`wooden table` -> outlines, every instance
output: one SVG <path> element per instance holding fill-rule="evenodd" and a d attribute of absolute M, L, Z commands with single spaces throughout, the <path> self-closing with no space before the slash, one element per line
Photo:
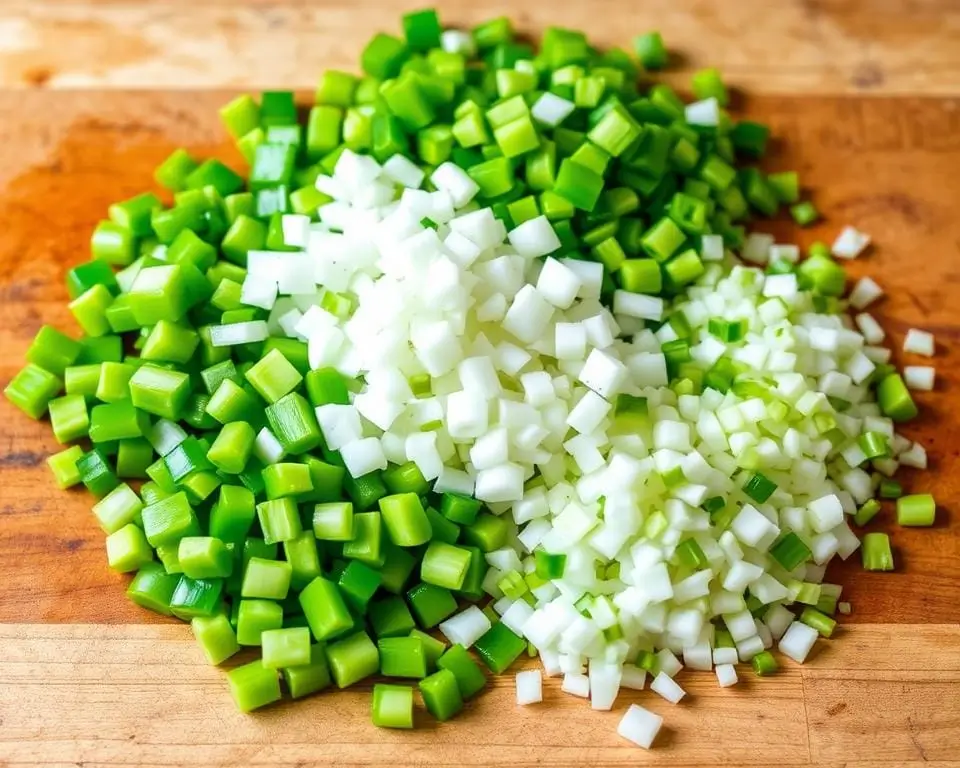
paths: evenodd
<path fill-rule="evenodd" d="M 499 677 L 462 717 L 441 726 L 427 718 L 413 734 L 378 730 L 369 724 L 368 685 L 243 717 L 233 709 L 220 671 L 204 665 L 186 627 L 157 619 L 124 601 L 124 579 L 109 573 L 86 494 L 56 492 L 43 461 L 57 447 L 47 428 L 0 404 L 0 765 L 421 765 L 559 765 L 668 763 L 673 766 L 960 766 L 960 539 L 955 530 L 960 459 L 960 417 L 949 399 L 960 381 L 957 348 L 960 327 L 960 9 L 953 2 L 805 0 L 590 2 L 509 3 L 486 0 L 446 2 L 446 21 L 468 23 L 508 10 L 527 31 L 558 23 L 588 29 L 599 43 L 626 45 L 635 32 L 657 26 L 680 55 L 670 81 L 682 83 L 695 67 L 715 63 L 751 97 L 738 99 L 741 110 L 770 122 L 781 139 L 770 167 L 798 169 L 827 221 L 803 233 L 779 223 L 771 230 L 804 243 L 830 238 L 848 221 L 873 234 L 877 245 L 851 271 L 873 274 L 891 295 L 875 308 L 896 349 L 909 326 L 930 328 L 938 337 L 938 393 L 920 396 L 924 416 L 904 430 L 929 448 L 933 472 L 907 478 L 909 489 L 934 491 L 941 507 L 933 530 L 894 530 L 898 572 L 869 575 L 850 562 L 829 575 L 844 584 L 855 611 L 807 665 L 721 691 L 707 673 L 680 673 L 690 696 L 676 708 L 648 693 L 622 694 L 613 713 L 597 713 L 548 682 L 542 707 L 515 708 L 512 676 Z M 397 15 L 416 0 L 242 2 L 6 0 L 0 10 L 0 327 L 0 383 L 7 384 L 41 322 L 73 328 L 65 307 L 64 270 L 85 257 L 90 230 L 111 201 L 149 187 L 151 169 L 178 144 L 236 162 L 214 111 L 237 87 L 292 86 L 309 89 L 323 66 L 354 67 L 362 43 L 378 27 L 395 28 Z M 639 701 L 666 717 L 657 750 L 646 754 L 614 735 L 617 721 L 630 701 Z"/>

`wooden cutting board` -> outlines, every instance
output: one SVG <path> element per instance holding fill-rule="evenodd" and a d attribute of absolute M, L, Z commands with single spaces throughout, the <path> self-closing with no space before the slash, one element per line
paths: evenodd
<path fill-rule="evenodd" d="M 633 29 L 661 25 L 676 41 L 729 66 L 735 82 L 751 82 L 750 60 L 769 76 L 755 86 L 765 94 L 738 101 L 739 111 L 769 122 L 779 138 L 769 168 L 798 170 L 827 220 L 799 233 L 785 221 L 767 225 L 772 233 L 804 243 L 831 238 L 847 222 L 872 234 L 877 244 L 850 271 L 874 276 L 891 295 L 874 307 L 901 362 L 926 363 L 898 352 L 907 327 L 923 327 L 937 334 L 937 393 L 919 395 L 924 415 L 904 430 L 930 451 L 932 471 L 904 477 L 909 490 L 935 492 L 941 508 L 932 530 L 898 530 L 887 504 L 876 527 L 892 533 L 899 570 L 891 574 L 864 574 L 855 556 L 828 575 L 843 585 L 854 612 L 803 668 L 787 662 L 781 675 L 760 681 L 745 669 L 741 686 L 721 691 L 707 673 L 679 673 L 690 695 L 676 707 L 649 693 L 624 692 L 612 713 L 592 712 L 586 702 L 561 694 L 556 680 L 548 681 L 542 706 L 515 707 L 512 675 L 500 677 L 455 720 L 442 725 L 423 715 L 412 734 L 378 730 L 369 723 L 369 686 L 280 705 L 250 717 L 235 712 L 220 671 L 206 666 L 187 628 L 135 608 L 121 594 L 128 579 L 109 573 L 86 493 L 55 490 L 44 461 L 57 447 L 46 424 L 33 423 L 4 401 L 0 406 L 0 765 L 492 765 L 560 765 L 666 763 L 675 766 L 960 766 L 960 537 L 956 529 L 960 458 L 960 417 L 951 400 L 960 382 L 960 103 L 953 97 L 960 52 L 942 42 L 958 18 L 941 3 L 920 3 L 898 18 L 885 3 L 879 13 L 837 10 L 841 3 L 740 3 L 732 15 L 756 26 L 740 33 L 711 3 L 653 4 L 650 19 L 630 19 L 630 33 L 573 1 L 513 13 L 534 30 L 558 14 L 569 24 L 596 30 L 600 40 L 624 42 Z M 217 123 L 216 110 L 230 91 L 179 91 L 172 85 L 309 84 L 330 50 L 330 65 L 349 66 L 373 22 L 331 2 L 319 9 L 300 3 L 192 4 L 28 3 L 13 0 L 0 15 L 0 83 L 158 86 L 163 90 L 0 91 L 0 386 L 8 382 L 42 322 L 73 330 L 62 280 L 67 266 L 86 258 L 90 231 L 112 201 L 150 188 L 152 168 L 177 145 L 239 163 Z M 654 751 L 646 754 L 616 736 L 616 722 L 634 700 L 665 716 L 665 728 Z M 456 0 L 448 17 L 469 21 L 507 8 Z M 205 34 L 228 47 L 205 59 L 191 46 Z M 370 16 L 391 27 L 399 6 L 383 1 Z M 880 51 L 874 74 L 858 85 L 854 76 L 872 54 Z M 912 84 L 927 95 L 864 96 L 861 91 L 905 92 Z M 743 34 L 750 53 L 736 68 L 744 47 L 728 45 L 733 34 Z M 136 52 L 129 28 L 139 28 L 143 51 Z M 292 68 L 284 48 L 304 54 Z M 623 4 L 596 3 L 609 13 Z M 160 52 L 147 43 L 169 41 Z"/>

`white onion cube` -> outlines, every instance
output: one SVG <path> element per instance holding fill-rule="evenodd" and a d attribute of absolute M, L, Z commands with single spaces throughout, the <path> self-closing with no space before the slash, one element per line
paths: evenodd
<path fill-rule="evenodd" d="M 506 463 L 489 469 L 485 469 L 477 473 L 474 495 L 477 499 L 488 503 L 517 501 L 523 497 L 524 472 L 521 466 L 511 463 Z"/>
<path fill-rule="evenodd" d="M 738 676 L 734 665 L 730 663 L 718 665 L 715 669 L 715 673 L 720 687 L 723 688 L 734 686 L 738 681 Z"/>
<path fill-rule="evenodd" d="M 849 301 L 852 306 L 858 309 L 863 309 L 883 295 L 883 291 L 877 283 L 869 277 L 863 277 L 856 283 L 849 296 Z"/>
<path fill-rule="evenodd" d="M 563 678 L 561 686 L 561 691 L 583 698 L 588 698 L 590 693 L 590 684 L 589 679 L 585 674 L 571 673 L 566 673 Z"/>
<path fill-rule="evenodd" d="M 516 674 L 516 686 L 517 704 L 522 706 L 541 702 L 543 700 L 542 691 L 542 676 L 540 670 L 526 670 Z"/>
<path fill-rule="evenodd" d="M 779 642 L 778 647 L 781 653 L 801 664 L 806 660 L 818 637 L 817 630 L 799 621 L 795 621 L 789 627 Z"/>
<path fill-rule="evenodd" d="M 811 525 L 818 534 L 830 530 L 843 522 L 844 518 L 843 508 L 840 500 L 836 494 L 829 494 L 809 502 L 808 507 Z"/>
<path fill-rule="evenodd" d="M 567 309 L 572 305 L 582 286 L 582 281 L 576 273 L 562 262 L 550 257 L 545 260 L 539 275 L 536 286 L 538 291 L 549 303 L 560 309 Z"/>
<path fill-rule="evenodd" d="M 911 389 L 921 391 L 928 391 L 934 389 L 935 375 L 935 368 L 928 366 L 905 366 L 903 375 L 906 385 Z"/>
<path fill-rule="evenodd" d="M 718 101 L 714 96 L 703 100 L 691 103 L 685 106 L 685 118 L 686 122 L 692 125 L 707 126 L 717 126 L 720 118 L 720 111 Z"/>
<path fill-rule="evenodd" d="M 614 291 L 613 304 L 614 314 L 643 319 L 658 321 L 663 319 L 664 307 L 663 298 L 630 292 L 618 289 Z"/>
<path fill-rule="evenodd" d="M 486 398 L 474 392 L 461 391 L 450 394 L 447 399 L 447 428 L 451 437 L 455 440 L 475 439 L 481 436 L 487 429 L 489 422 L 489 408 Z"/>
<path fill-rule="evenodd" d="M 579 380 L 599 395 L 608 399 L 619 393 L 628 378 L 629 371 L 623 363 L 612 355 L 602 349 L 593 349 L 587 359 L 578 376 Z"/>
<path fill-rule="evenodd" d="M 870 243 L 870 237 L 851 226 L 846 226 L 837 237 L 831 247 L 831 253 L 835 256 L 839 258 L 853 259 L 860 255 Z"/>
<path fill-rule="evenodd" d="M 925 356 L 933 356 L 935 352 L 935 340 L 933 334 L 922 330 L 911 328 L 908 331 L 904 340 L 903 347 L 904 351 Z"/>
<path fill-rule="evenodd" d="M 451 643 L 457 643 L 467 648 L 471 647 L 478 639 L 490 629 L 492 625 L 489 618 L 474 604 L 463 611 L 440 623 L 439 630 Z"/>
<path fill-rule="evenodd" d="M 384 164 L 382 170 L 384 175 L 402 186 L 415 189 L 420 187 L 425 177 L 424 171 L 405 156 L 398 153 L 389 158 Z"/>
<path fill-rule="evenodd" d="M 528 284 L 522 287 L 515 297 L 503 320 L 503 327 L 523 342 L 531 344 L 537 340 L 545 331 L 554 311 L 552 306 L 533 286 Z"/>
<path fill-rule="evenodd" d="M 590 660 L 588 675 L 590 687 L 591 708 L 595 710 L 611 710 L 619 692 L 621 677 L 620 664 L 600 663 Z"/>
<path fill-rule="evenodd" d="M 591 433 L 597 428 L 612 409 L 612 405 L 597 393 L 591 390 L 585 393 L 571 411 L 566 420 L 567 425 L 573 428 L 583 435 Z"/>
<path fill-rule="evenodd" d="M 531 107 L 531 113 L 534 119 L 549 126 L 557 126 L 575 110 L 575 104 L 546 90 Z"/>
<path fill-rule="evenodd" d="M 362 426 L 358 412 L 352 405 L 326 404 L 316 408 L 315 412 L 320 429 L 327 447 L 331 450 L 340 450 L 345 445 L 360 439 L 362 435 Z"/>
<path fill-rule="evenodd" d="M 661 671 L 654 679 L 650 686 L 650 689 L 671 703 L 676 704 L 687 694 L 670 676 Z"/>
<path fill-rule="evenodd" d="M 376 470 L 383 470 L 387 468 L 387 460 L 385 456 L 379 438 L 371 437 L 348 443 L 340 448 L 341 456 L 347 469 L 353 477 L 360 477 Z"/>
<path fill-rule="evenodd" d="M 560 241 L 548 219 L 545 215 L 540 215 L 524 222 L 508 233 L 508 240 L 519 254 L 527 258 L 535 258 L 545 256 L 557 250 L 561 247 Z"/>
<path fill-rule="evenodd" d="M 441 164 L 431 176 L 431 181 L 437 189 L 443 190 L 450 194 L 455 207 L 459 208 L 465 206 L 479 191 L 479 186 L 468 174 L 453 163 L 448 161 Z"/>
<path fill-rule="evenodd" d="M 662 726 L 663 718 L 636 704 L 631 704 L 627 711 L 618 724 L 617 733 L 622 737 L 645 749 L 650 748 Z"/>

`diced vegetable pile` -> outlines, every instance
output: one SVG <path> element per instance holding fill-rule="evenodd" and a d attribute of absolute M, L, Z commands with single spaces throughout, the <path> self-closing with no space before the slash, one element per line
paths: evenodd
<path fill-rule="evenodd" d="M 379 675 L 416 681 L 425 707 L 438 720 L 448 720 L 487 684 L 482 667 L 501 674 L 522 656 L 539 656 L 540 666 L 516 675 L 518 705 L 542 701 L 542 675 L 563 675 L 562 690 L 610 710 L 621 688 L 649 689 L 675 704 L 686 694 L 674 678 L 682 667 L 715 672 L 720 686 L 734 685 L 743 662 L 761 676 L 778 670 L 774 650 L 799 663 L 850 608 L 823 576 L 830 559 L 860 551 L 869 571 L 895 567 L 886 533 L 854 534 L 882 510 L 879 499 L 896 499 L 898 524 L 930 526 L 937 506 L 930 495 L 902 496 L 898 466 L 926 467 L 925 450 L 894 431 L 918 413 L 909 389 L 932 389 L 934 369 L 917 365 L 896 373 L 879 323 L 864 310 L 883 293 L 868 277 L 847 293 L 841 259 L 858 257 L 870 240 L 852 227 L 806 253 L 746 227 L 787 207 L 800 226 L 819 218 L 792 172 L 767 174 L 755 166 L 768 144 L 765 126 L 729 116 L 727 90 L 715 69 L 693 76 L 694 103 L 640 75 L 664 66 L 667 53 L 657 32 L 636 38 L 637 59 L 618 48 L 599 53 L 580 32 L 548 28 L 538 50 L 515 40 L 510 20 L 498 18 L 468 32 L 442 29 L 435 11 L 406 14 L 403 39 L 378 33 L 361 54 L 362 76 L 325 72 L 304 124 L 289 91 L 237 97 L 220 114 L 249 165 L 248 176 L 178 149 L 156 171 L 173 204 L 149 192 L 111 206 L 92 236 L 92 260 L 70 269 L 66 280 L 81 340 L 43 326 L 5 395 L 33 419 L 48 414 L 57 441 L 74 444 L 48 460 L 59 488 L 83 484 L 93 495 L 111 569 L 134 574 L 127 593 L 140 606 L 190 622 L 207 660 L 219 666 L 249 645 L 261 654 L 226 675 L 237 706 L 246 712 L 281 699 L 281 679 L 292 698 Z M 372 721 L 383 727 L 413 728 L 414 690 L 409 684 L 375 684 Z M 662 718 L 631 704 L 617 732 L 643 747 L 651 746 Z M 905 351 L 932 355 L 933 336 L 913 330 Z"/>

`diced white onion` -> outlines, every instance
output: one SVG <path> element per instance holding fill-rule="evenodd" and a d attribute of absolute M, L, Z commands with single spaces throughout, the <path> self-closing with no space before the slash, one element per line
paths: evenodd
<path fill-rule="evenodd" d="M 840 233 L 831 247 L 831 251 L 833 255 L 839 258 L 852 259 L 857 257 L 866 249 L 870 242 L 870 237 L 851 226 L 846 226 Z"/>
<path fill-rule="evenodd" d="M 738 678 L 735 666 L 731 663 L 718 664 L 715 671 L 719 686 L 722 688 L 730 687 L 734 685 L 738 682 Z"/>
<path fill-rule="evenodd" d="M 904 351 L 925 356 L 933 356 L 935 351 L 935 342 L 933 334 L 916 329 L 910 328 L 906 334 L 903 346 Z"/>
<path fill-rule="evenodd" d="M 904 381 L 909 388 L 915 390 L 928 391 L 934 389 L 935 373 L 935 368 L 928 366 L 906 366 L 904 369 Z"/>
<path fill-rule="evenodd" d="M 229 346 L 258 342 L 267 339 L 269 334 L 267 322 L 260 320 L 210 326 L 210 337 L 212 346 L 216 347 Z"/>
<path fill-rule="evenodd" d="M 685 118 L 686 122 L 692 125 L 709 126 L 714 126 L 718 125 L 720 117 L 720 112 L 719 105 L 715 97 L 711 97 L 706 99 L 686 105 L 685 110 Z"/>
<path fill-rule="evenodd" d="M 788 628 L 778 644 L 779 651 L 798 663 L 803 664 L 818 638 L 818 631 L 800 621 L 795 621 Z"/>
<path fill-rule="evenodd" d="M 877 283 L 869 277 L 863 277 L 856 283 L 849 296 L 849 301 L 852 306 L 858 309 L 863 309 L 883 295 L 883 291 Z"/>
<path fill-rule="evenodd" d="M 531 114 L 536 120 L 549 126 L 557 126 L 575 110 L 575 104 L 549 91 L 544 91 L 531 108 Z"/>
<path fill-rule="evenodd" d="M 269 321 L 212 327 L 213 345 L 246 344 L 277 334 L 305 340 L 311 368 L 332 368 L 357 382 L 346 405 L 320 405 L 315 414 L 327 449 L 339 451 L 352 477 L 411 461 L 436 492 L 475 496 L 506 526 L 505 544 L 487 556 L 489 567 L 482 583 L 504 625 L 538 649 L 544 670 L 517 677 L 518 704 L 542 699 L 542 675 L 564 675 L 563 690 L 590 699 L 593 708 L 610 709 L 621 688 L 644 688 L 647 673 L 632 664 L 639 649 L 655 652 L 659 669 L 651 689 L 675 703 L 685 694 L 672 678 L 683 667 L 715 671 L 721 687 L 736 683 L 735 666 L 776 643 L 791 658 L 805 659 L 817 633 L 795 622 L 798 582 L 822 583 L 825 566 L 834 556 L 849 557 L 860 545 L 847 520 L 875 490 L 873 471 L 889 476 L 900 466 L 926 466 L 925 449 L 895 434 L 893 422 L 881 413 L 869 383 L 877 366 L 890 360 L 879 323 L 864 311 L 851 320 L 821 306 L 795 274 L 764 274 L 768 262 L 799 262 L 799 249 L 760 232 L 747 236 L 738 261 L 716 234 L 699 239 L 705 272 L 685 293 L 668 298 L 615 290 L 611 308 L 601 298 L 605 268 L 598 261 L 551 256 L 561 245 L 549 219 L 539 215 L 508 231 L 492 210 L 471 202 L 480 189 L 464 170 L 445 162 L 430 175 L 435 192 L 423 190 L 423 171 L 402 156 L 383 163 L 349 150 L 316 185 L 335 199 L 321 209 L 319 225 L 293 214 L 283 219 L 286 241 L 303 252 L 251 252 L 243 296 L 271 311 Z M 679 392 L 669 386 L 676 371 L 663 349 L 685 335 L 689 325 L 691 365 L 705 372 L 725 358 L 743 367 L 726 392 L 712 386 Z M 563 576 L 532 587 L 533 604 L 505 597 L 500 586 L 507 573 L 534 574 L 540 550 L 565 557 Z M 470 647 L 491 625 L 473 605 L 439 625 L 447 639 Z M 788 575 L 767 552 L 788 531 L 802 537 L 813 557 Z M 649 745 L 661 721 L 632 707 L 620 725 L 637 744 Z M 534 119 L 553 125 L 565 119 L 570 103 L 547 92 L 534 103 Z M 889 439 L 893 456 L 868 463 L 858 437 L 876 431 Z M 266 463 L 283 460 L 283 448 L 267 429 L 259 434 L 254 453 Z M 881 295 L 878 285 L 865 277 L 852 289 L 848 304 L 860 310 Z M 761 473 L 777 487 L 767 499 L 752 500 L 743 488 L 752 474 Z M 718 106 L 710 98 L 688 107 L 688 120 L 713 125 Z M 910 388 L 932 387 L 933 368 L 912 365 L 903 374 Z M 859 254 L 866 238 L 845 233 L 834 246 L 840 257 Z M 933 353 L 933 337 L 913 330 L 904 346 L 909 352 Z M 726 502 L 723 527 L 714 526 L 703 505 L 716 496 Z M 472 44 L 468 36 L 448 30 L 442 45 L 456 51 Z M 714 647 L 718 617 L 737 647 Z M 716 322 L 739 324 L 743 333 L 726 342 Z M 746 608 L 745 595 L 767 606 L 761 622 Z M 699 559 L 693 570 L 678 561 L 681 547 Z"/>
<path fill-rule="evenodd" d="M 662 717 L 636 704 L 631 704 L 618 725 L 617 730 L 618 735 L 645 749 L 650 749 L 662 725 Z"/>
<path fill-rule="evenodd" d="M 671 703 L 677 704 L 687 693 L 670 677 L 661 671 L 654 679 L 650 686 L 650 690 L 656 693 Z"/>
<path fill-rule="evenodd" d="M 582 698 L 588 698 L 590 694 L 590 683 L 589 679 L 586 675 L 579 673 L 571 673 L 569 672 L 564 675 L 561 686 L 561 690 L 566 693 Z"/>
<path fill-rule="evenodd" d="M 462 54 L 469 57 L 474 55 L 476 51 L 476 46 L 473 35 L 468 31 L 453 29 L 446 29 L 441 34 L 441 47 L 445 52 Z"/>
<path fill-rule="evenodd" d="M 525 670 L 516 674 L 516 686 L 517 704 L 522 706 L 541 702 L 543 700 L 542 691 L 542 676 L 540 670 Z"/>
<path fill-rule="evenodd" d="M 488 617 L 475 605 L 471 605 L 466 609 L 440 623 L 439 630 L 451 643 L 463 645 L 466 649 L 470 647 L 486 632 L 490 629 L 492 625 Z"/>

